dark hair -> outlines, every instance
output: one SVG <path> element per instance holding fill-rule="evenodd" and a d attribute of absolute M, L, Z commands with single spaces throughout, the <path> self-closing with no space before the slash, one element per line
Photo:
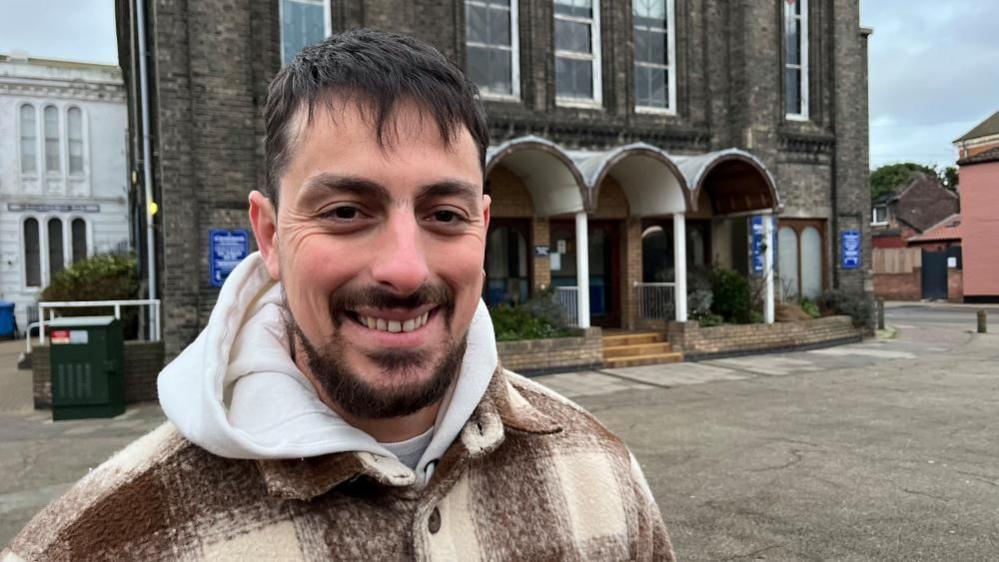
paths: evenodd
<path fill-rule="evenodd" d="M 386 132 L 396 105 L 401 101 L 412 101 L 435 121 L 446 144 L 450 144 L 462 127 L 466 127 L 479 148 L 480 164 L 484 167 L 486 149 L 488 145 L 488 130 L 476 87 L 466 78 L 460 69 L 429 44 L 407 36 L 365 29 L 337 34 L 302 50 L 291 63 L 280 70 L 270 84 L 264 111 L 265 124 L 266 194 L 276 205 L 278 198 L 279 180 L 291 158 L 292 142 L 290 126 L 297 112 L 304 106 L 307 110 L 307 123 L 312 123 L 317 103 L 324 103 L 332 109 L 337 101 L 355 103 L 370 119 L 377 133 L 378 142 L 384 145 Z"/>

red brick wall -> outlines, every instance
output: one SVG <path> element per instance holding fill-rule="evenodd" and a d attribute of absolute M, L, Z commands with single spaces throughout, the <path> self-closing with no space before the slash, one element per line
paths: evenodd
<path fill-rule="evenodd" d="M 832 342 L 859 340 L 862 336 L 861 331 L 853 326 L 851 318 L 846 316 L 833 316 L 813 320 L 769 324 L 725 325 L 716 327 L 702 328 L 694 321 L 684 323 L 672 322 L 669 327 L 669 340 L 684 353 L 685 357 L 692 358 L 749 352 L 758 352 L 774 349 L 786 349 Z"/>
<path fill-rule="evenodd" d="M 948 301 L 953 302 L 961 302 L 963 299 L 963 271 L 956 269 L 948 269 Z"/>
<path fill-rule="evenodd" d="M 882 273 L 874 275 L 874 292 L 875 296 L 889 300 L 917 301 L 922 298 L 921 275 L 921 268 L 916 268 L 910 273 L 900 273 L 896 274 Z"/>

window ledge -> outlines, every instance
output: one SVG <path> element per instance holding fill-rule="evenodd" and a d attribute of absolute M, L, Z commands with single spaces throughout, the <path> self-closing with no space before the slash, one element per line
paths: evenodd
<path fill-rule="evenodd" d="M 677 112 L 672 109 L 662 108 L 647 106 L 635 106 L 635 113 L 638 114 L 658 115 L 667 116 L 676 116 Z"/>
<path fill-rule="evenodd" d="M 805 122 L 809 121 L 808 115 L 804 114 L 786 114 L 785 117 L 788 121 Z"/>
<path fill-rule="evenodd" d="M 600 110 L 604 109 L 601 102 L 592 100 L 584 100 L 569 98 L 556 98 L 556 106 L 561 107 L 583 109 Z"/>
<path fill-rule="evenodd" d="M 483 101 L 487 101 L 509 103 L 521 103 L 521 99 L 518 95 L 493 94 L 480 91 L 480 96 Z"/>

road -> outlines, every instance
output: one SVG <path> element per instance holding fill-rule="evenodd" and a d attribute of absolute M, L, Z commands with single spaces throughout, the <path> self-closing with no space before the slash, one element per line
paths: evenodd
<path fill-rule="evenodd" d="M 584 405 L 628 443 L 643 467 L 662 509 L 680 560 L 986 560 L 999 558 L 999 451 L 995 405 L 999 381 L 999 335 L 975 336 L 974 307 L 892 304 L 886 310 L 887 324 L 898 329 L 896 337 L 818 350 L 658 366 L 553 375 L 537 379 Z M 104 458 L 163 420 L 154 403 L 130 408 L 124 416 L 111 420 L 50 422 L 47 412 L 0 411 L 0 498 L 0 544 L 7 542 L 30 516 Z M 10 376 L 0 373 L 0 395 L 10 387 Z M 992 330 L 999 333 L 999 310 L 992 308 Z"/>

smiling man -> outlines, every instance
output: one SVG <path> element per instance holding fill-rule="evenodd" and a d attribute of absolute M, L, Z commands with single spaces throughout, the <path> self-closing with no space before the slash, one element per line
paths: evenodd
<path fill-rule="evenodd" d="M 663 521 L 637 464 L 625 446 L 590 415 L 563 398 L 500 367 L 489 315 L 480 299 L 490 200 L 482 191 L 487 129 L 474 87 L 432 47 L 403 36 L 359 30 L 339 35 L 306 49 L 272 81 L 265 110 L 268 179 L 265 191 L 250 194 L 250 217 L 259 248 L 226 281 L 206 329 L 159 377 L 160 401 L 170 421 L 105 462 L 34 519 L 4 552 L 2 560 L 32 559 L 435 560 L 673 560 Z"/>

